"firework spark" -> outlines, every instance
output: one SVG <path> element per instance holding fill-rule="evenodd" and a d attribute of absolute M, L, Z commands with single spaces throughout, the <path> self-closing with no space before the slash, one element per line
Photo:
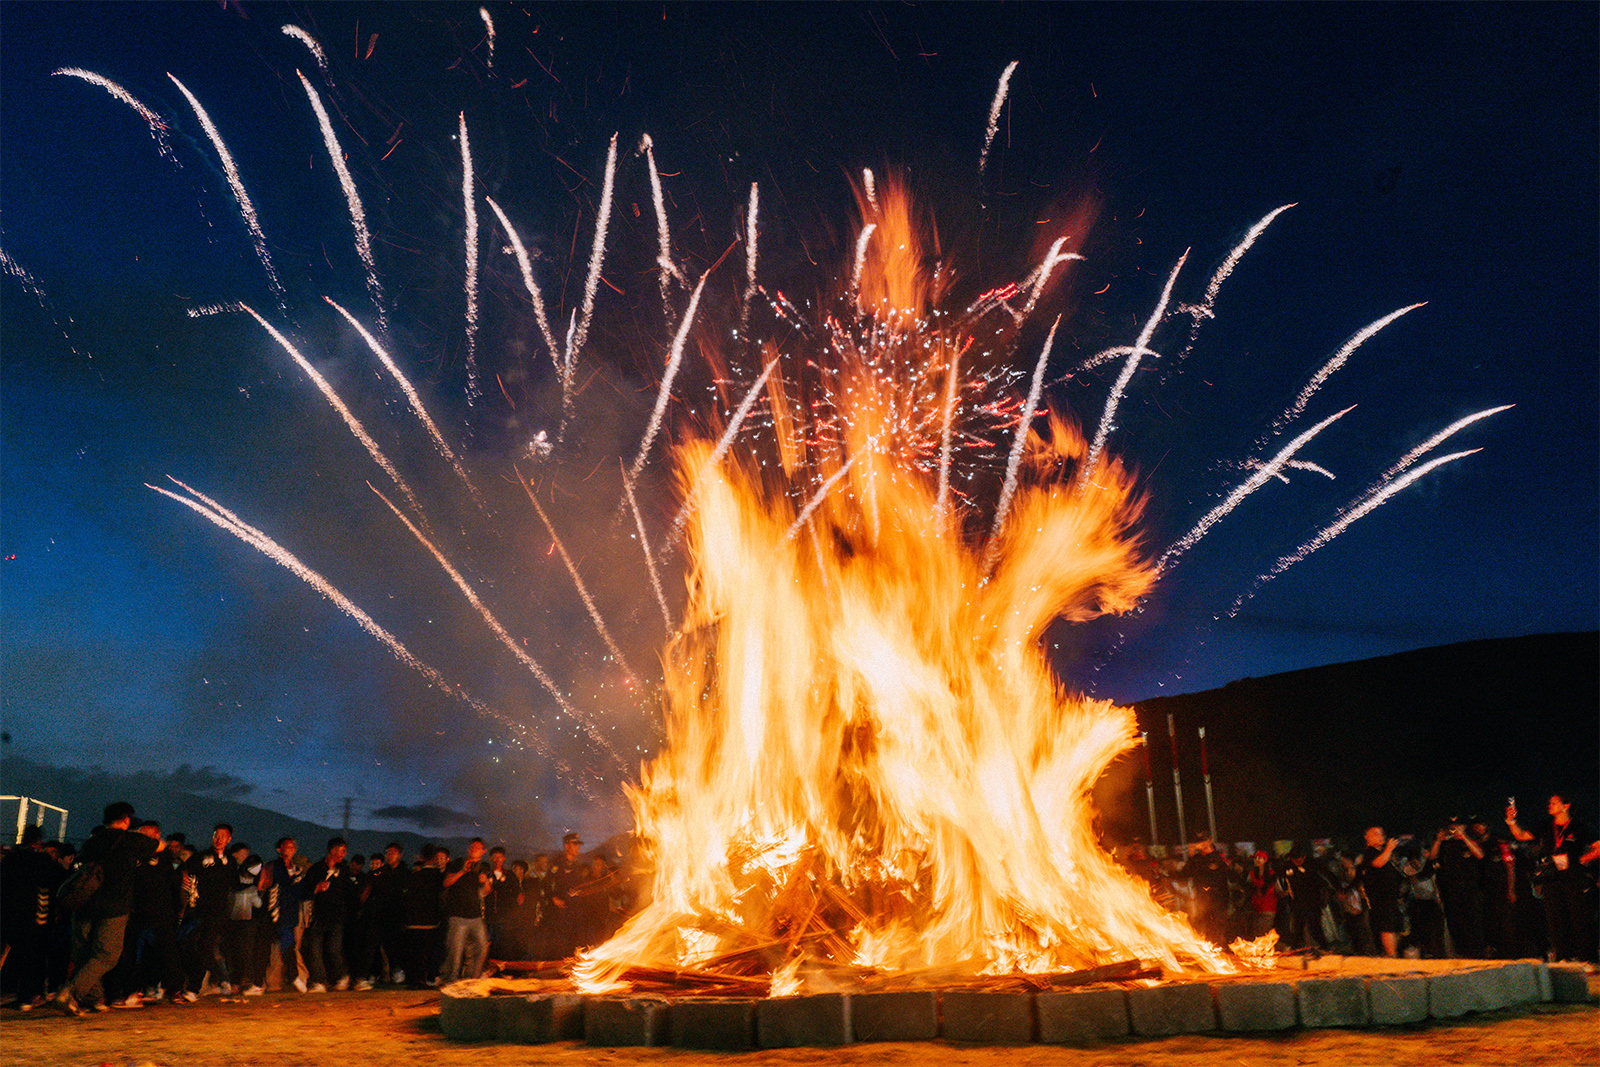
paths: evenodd
<path fill-rule="evenodd" d="M 980 175 L 985 172 L 990 149 L 997 134 L 1000 113 L 1008 92 L 1009 82 L 1018 65 L 1018 61 L 1012 61 L 1004 70 L 1000 78 L 995 96 L 991 104 L 982 149 L 980 153 L 978 168 Z"/>
<path fill-rule="evenodd" d="M 329 66 L 327 58 L 319 42 L 307 31 L 298 25 L 288 24 L 281 27 L 281 32 L 285 35 L 300 41 L 310 52 L 317 64 L 320 73 L 325 77 L 329 74 Z"/>
<path fill-rule="evenodd" d="M 484 7 L 479 7 L 478 13 L 485 26 L 485 37 L 487 49 L 486 68 L 493 70 L 496 35 L 495 26 L 489 11 Z"/>
<path fill-rule="evenodd" d="M 558 440 L 562 438 L 571 413 L 572 399 L 572 386 L 577 357 L 586 343 L 602 266 L 612 203 L 617 157 L 617 135 L 613 134 L 609 144 L 600 203 L 596 220 L 588 274 L 586 280 L 581 311 L 569 333 L 568 345 L 564 358 L 562 372 L 563 406 L 562 433 L 558 434 Z"/>
<path fill-rule="evenodd" d="M 985 574 L 992 570 L 1000 548 L 999 534 L 1004 527 L 1017 487 L 1017 475 L 1027 440 L 1041 397 L 1043 376 L 1060 321 L 1059 315 L 1050 329 L 1035 367 L 1027 399 L 1019 419 L 1008 458 L 1004 483 L 993 517 L 983 564 L 981 569 Z"/>
<path fill-rule="evenodd" d="M 1200 304 L 1184 306 L 1181 310 L 1191 315 L 1192 321 L 1189 338 L 1184 348 L 1173 361 L 1175 363 L 1185 358 L 1192 349 L 1204 320 L 1214 317 L 1214 306 L 1222 286 L 1245 254 L 1278 216 L 1297 205 L 1291 202 L 1270 212 L 1249 229 L 1245 236 L 1228 254 L 1210 279 L 1204 296 Z"/>
<path fill-rule="evenodd" d="M 51 72 L 55 76 L 68 76 L 80 79 L 103 89 L 114 98 L 131 108 L 145 121 L 157 146 L 159 154 L 175 164 L 177 160 L 167 140 L 168 125 L 157 113 L 145 105 L 119 84 L 102 75 L 78 68 L 62 68 Z"/>
<path fill-rule="evenodd" d="M 641 139 L 641 148 L 645 152 L 658 231 L 658 253 L 656 261 L 660 272 L 659 278 L 664 314 L 669 322 L 673 318 L 669 292 L 669 282 L 674 280 L 687 288 L 687 278 L 672 256 L 668 217 L 666 212 L 661 177 L 655 161 L 652 138 L 647 134 Z"/>
<path fill-rule="evenodd" d="M 697 283 L 669 352 L 669 356 L 651 416 L 637 454 L 628 472 L 628 479 L 636 483 L 646 463 L 651 447 L 660 428 L 671 394 L 671 389 L 681 364 L 683 352 L 706 281 L 709 276 L 709 269 Z"/>
<path fill-rule="evenodd" d="M 459 115 L 459 137 L 462 166 L 462 194 L 465 220 L 464 233 L 465 266 L 464 275 L 466 360 L 467 379 L 466 398 L 469 407 L 475 405 L 481 397 L 476 359 L 476 340 L 478 323 L 478 227 L 476 211 L 475 184 L 467 126 L 463 110 Z"/>
<path fill-rule="evenodd" d="M 382 288 L 377 272 L 363 206 L 326 110 L 319 95 L 306 77 L 297 71 L 317 119 L 329 157 L 345 196 L 352 224 L 356 249 L 365 269 L 367 288 L 377 317 L 378 333 L 387 335 L 388 329 Z"/>
<path fill-rule="evenodd" d="M 1274 421 L 1268 435 L 1275 435 L 1302 413 L 1310 400 L 1332 374 L 1341 367 L 1358 347 L 1392 322 L 1404 315 L 1425 305 L 1426 301 L 1401 308 L 1369 324 L 1351 336 L 1340 348 L 1315 374 L 1287 410 Z"/>
<path fill-rule="evenodd" d="M 559 376 L 563 370 L 561 351 L 549 323 L 542 293 L 534 278 L 529 257 L 517 232 L 504 212 L 491 197 L 484 198 L 494 212 L 507 235 L 523 281 L 533 305 L 536 322 L 545 341 L 554 367 Z"/>

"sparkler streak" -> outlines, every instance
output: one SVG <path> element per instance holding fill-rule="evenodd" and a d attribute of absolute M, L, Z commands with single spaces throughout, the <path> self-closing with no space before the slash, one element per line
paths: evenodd
<path fill-rule="evenodd" d="M 356 248 L 365 268 L 367 288 L 376 313 L 379 333 L 387 335 L 388 329 L 382 288 L 377 272 L 363 206 L 327 113 L 319 95 L 303 73 L 297 72 L 317 118 L 330 159 L 345 196 L 351 218 Z"/>
<path fill-rule="evenodd" d="M 673 383 L 680 367 L 683 351 L 703 289 L 709 274 L 709 269 L 701 278 L 693 292 L 670 350 L 666 367 L 649 423 L 634 461 L 629 470 L 628 479 L 636 482 L 646 463 L 650 449 L 663 419 Z"/>
<path fill-rule="evenodd" d="M 1383 473 L 1379 481 L 1386 481 L 1410 467 L 1416 460 L 1467 426 L 1515 406 L 1511 404 L 1507 404 L 1480 411 L 1462 418 L 1453 423 L 1410 451 Z"/>
<path fill-rule="evenodd" d="M 466 398 L 469 408 L 475 406 L 481 396 L 476 359 L 476 338 L 478 322 L 478 228 L 474 190 L 475 185 L 467 126 L 463 110 L 459 115 L 459 137 L 463 172 L 462 193 L 465 217 L 465 260 L 464 283 L 465 307 L 466 369 L 467 373 Z"/>
<path fill-rule="evenodd" d="M 279 308 L 287 315 L 286 294 L 274 266 L 252 202 L 244 186 L 236 165 L 231 154 L 205 109 L 184 84 L 168 72 L 168 77 L 186 98 L 219 156 L 231 190 L 251 236 L 258 257 L 266 273 Z"/>
<path fill-rule="evenodd" d="M 1124 391 L 1143 355 L 1159 355 L 1148 347 L 1158 324 L 1162 319 L 1177 277 L 1187 258 L 1187 250 L 1178 260 L 1169 276 L 1157 305 L 1129 352 L 1128 358 L 1118 379 L 1110 393 L 1093 441 L 1080 474 L 1080 488 L 1084 485 L 1097 465 L 1106 440 L 1113 426 L 1117 408 Z"/>
<path fill-rule="evenodd" d="M 758 235 L 758 220 L 759 190 L 757 182 L 752 182 L 746 222 L 746 254 L 747 284 L 741 299 L 741 336 L 747 335 L 750 307 L 757 289 Z"/>
<path fill-rule="evenodd" d="M 990 108 L 983 147 L 980 153 L 979 168 L 980 176 L 985 172 L 989 152 L 997 133 L 1000 113 L 1007 94 L 1011 77 L 1018 65 L 1018 61 L 1012 61 L 1004 70 L 999 81 L 996 93 Z"/>
<path fill-rule="evenodd" d="M 1055 266 L 1059 263 L 1071 260 L 1083 260 L 1083 256 L 1077 253 L 1061 253 L 1060 248 L 1068 238 L 1060 238 L 1053 243 L 1045 259 L 1038 269 L 1027 301 L 1017 317 L 1018 322 L 1025 320 L 1034 311 Z"/>
<path fill-rule="evenodd" d="M 1327 379 L 1346 362 L 1355 349 L 1398 318 L 1425 305 L 1423 301 L 1399 309 L 1371 323 L 1351 336 L 1311 379 L 1288 409 L 1274 421 L 1268 432 L 1268 436 L 1275 435 L 1289 422 L 1301 414 L 1312 397 Z"/>
<path fill-rule="evenodd" d="M 483 507 L 481 495 L 455 454 L 426 410 L 422 400 L 412 384 L 377 340 L 350 312 L 325 295 L 324 300 L 342 315 L 367 343 L 369 347 L 400 387 L 412 409 L 427 431 L 439 453 L 450 463 L 454 471 L 476 501 Z"/>
<path fill-rule="evenodd" d="M 702 469 L 701 477 L 716 469 L 726 455 L 741 427 L 777 365 L 779 361 L 775 358 L 767 363 L 762 373 L 746 392 Z M 689 491 L 674 518 L 663 546 L 664 557 L 681 535 L 694 506 L 701 480 L 697 478 L 695 484 Z M 631 481 L 625 478 L 625 484 L 631 485 Z"/>
<path fill-rule="evenodd" d="M 1214 524 L 1229 513 L 1249 495 L 1273 478 L 1297 451 L 1327 427 L 1353 409 L 1354 404 L 1329 416 L 1296 437 L 1270 461 L 1264 464 L 1209 512 L 1186 534 L 1166 550 L 1155 564 L 1159 573 L 1169 569 L 1172 561 L 1198 542 Z"/>
<path fill-rule="evenodd" d="M 673 317 L 669 294 L 669 280 L 676 280 L 686 288 L 688 283 L 686 277 L 671 255 L 669 226 L 664 201 L 663 189 L 653 153 L 653 141 L 647 133 L 642 139 L 641 146 L 645 152 L 658 231 L 658 253 L 656 262 L 660 270 L 660 286 L 664 312 L 669 323 Z"/>
<path fill-rule="evenodd" d="M 530 485 L 519 476 L 519 480 L 536 512 L 548 531 L 561 559 L 566 567 L 598 633 L 625 673 L 637 683 L 639 679 L 613 638 L 597 608 L 577 568 L 547 515 L 535 496 Z"/>
<path fill-rule="evenodd" d="M 982 570 L 986 574 L 992 570 L 1000 548 L 999 535 L 1008 517 L 1017 486 L 1017 473 L 1041 394 L 1043 375 L 1060 321 L 1059 314 L 1048 333 L 1036 365 L 1026 403 L 1019 418 L 1008 459 L 1003 487 L 995 511 L 989 534 Z"/>
<path fill-rule="evenodd" d="M 565 428 L 571 414 L 572 400 L 571 389 L 577 357 L 586 342 L 604 255 L 604 249 L 612 204 L 617 155 L 617 135 L 613 134 L 609 146 L 598 215 L 596 221 L 588 275 L 586 281 L 581 312 L 576 321 L 576 328 L 570 335 L 562 369 L 563 406 L 562 429 L 557 439 L 564 439 Z"/>
<path fill-rule="evenodd" d="M 548 319 L 542 293 L 534 279 L 529 258 L 520 237 L 504 212 L 492 198 L 486 196 L 485 200 L 497 216 L 509 240 L 525 286 L 532 300 L 536 322 L 547 345 L 553 365 L 558 375 L 564 373 L 560 347 L 555 338 Z"/>
<path fill-rule="evenodd" d="M 854 263 L 851 280 L 851 293 L 856 294 L 859 301 L 860 283 L 865 263 L 866 253 L 869 241 L 877 227 L 877 223 L 867 223 L 863 228 L 856 241 Z"/>
<path fill-rule="evenodd" d="M 669 633 L 674 627 L 670 610 L 667 604 L 660 578 L 659 571 L 652 552 L 648 536 L 636 498 L 632 481 L 628 479 L 619 457 L 619 471 L 623 480 L 626 497 L 632 513 L 652 588 L 662 614 L 664 625 Z"/>
<path fill-rule="evenodd" d="M 486 67 L 492 71 L 494 63 L 494 55 L 496 35 L 495 25 L 489 12 L 486 7 L 479 7 L 478 12 L 485 26 L 487 50 Z"/>
<path fill-rule="evenodd" d="M 410 486 L 366 431 L 360 422 L 338 396 L 328 382 L 289 340 L 251 307 L 241 304 L 241 308 L 255 319 L 290 356 L 312 381 L 345 423 L 352 433 L 405 496 L 411 507 L 420 515 L 423 510 Z"/>
<path fill-rule="evenodd" d="M 281 27 L 281 32 L 285 35 L 301 41 L 311 53 L 316 62 L 320 72 L 325 78 L 328 74 L 329 67 L 327 58 L 318 41 L 307 31 L 298 25 L 288 24 Z"/>
<path fill-rule="evenodd" d="M 1230 252 L 1210 279 L 1202 303 L 1182 308 L 1193 317 L 1187 345 L 1172 362 L 1176 363 L 1185 358 L 1192 349 L 1203 321 L 1214 316 L 1213 308 L 1221 287 L 1245 254 L 1271 223 L 1281 214 L 1297 204 L 1290 203 L 1273 210 L 1252 226 L 1245 236 Z"/>
<path fill-rule="evenodd" d="M 858 456 L 852 454 L 830 477 L 825 480 L 796 517 L 783 538 L 785 544 L 792 542 L 799 531 L 806 523 L 811 515 L 827 496 L 833 487 L 847 474 Z"/>
<path fill-rule="evenodd" d="M 412 535 L 432 556 L 478 614 L 487 627 L 500 642 L 540 683 L 565 713 L 587 733 L 614 762 L 620 768 L 625 766 L 606 738 L 591 721 L 570 703 L 541 664 L 518 644 L 441 550 L 383 494 L 368 482 L 368 487 L 384 502 Z"/>
<path fill-rule="evenodd" d="M 52 76 L 68 76 L 80 79 L 103 89 L 116 99 L 134 110 L 147 124 L 161 156 L 176 164 L 177 160 L 167 140 L 167 125 L 160 115 L 145 105 L 119 84 L 102 75 L 78 68 L 61 68 L 52 72 Z"/>

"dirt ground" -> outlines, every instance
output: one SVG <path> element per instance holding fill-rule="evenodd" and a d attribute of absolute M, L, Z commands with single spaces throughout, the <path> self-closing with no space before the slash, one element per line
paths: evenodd
<path fill-rule="evenodd" d="M 1082 1049 L 1038 1045 L 1010 1048 L 979 1047 L 948 1043 L 859 1045 L 836 1049 L 801 1049 L 732 1054 L 665 1049 L 602 1049 L 571 1042 L 545 1046 L 465 1044 L 445 1039 L 437 1024 L 437 995 L 402 990 L 364 993 L 274 994 L 242 1003 L 209 999 L 184 1007 L 163 1006 L 70 1018 L 48 1008 L 25 1014 L 7 1008 L 0 1016 L 0 1064 L 17 1065 L 224 1067 L 314 1065 L 362 1067 L 424 1063 L 432 1067 L 481 1067 L 486 1058 L 517 1064 L 832 1064 L 1113 1065 L 1304 1065 L 1499 1065 L 1600 1063 L 1600 1009 L 1594 1005 L 1539 1005 L 1442 1023 L 1359 1031 L 1307 1031 L 1268 1036 L 1195 1035 L 1157 1040 L 1125 1039 Z"/>

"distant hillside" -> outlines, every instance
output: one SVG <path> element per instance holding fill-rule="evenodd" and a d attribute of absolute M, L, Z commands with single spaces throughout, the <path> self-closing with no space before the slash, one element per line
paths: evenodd
<path fill-rule="evenodd" d="M 1160 839 L 1169 844 L 1176 836 L 1168 714 L 1176 721 L 1185 812 L 1191 835 L 1207 819 L 1196 728 L 1205 725 L 1219 837 L 1258 841 L 1295 837 L 1356 837 L 1374 822 L 1396 831 L 1430 835 L 1450 814 L 1481 814 L 1499 826 L 1508 795 L 1516 797 L 1529 825 L 1542 818 L 1550 792 L 1571 790 L 1585 820 L 1595 822 L 1600 753 L 1600 634 L 1589 632 L 1477 641 L 1245 680 L 1209 692 L 1141 701 L 1135 709 L 1151 740 Z M 1123 759 L 1097 796 L 1105 809 L 1107 829 L 1115 835 L 1149 836 L 1143 776 L 1136 756 Z"/>

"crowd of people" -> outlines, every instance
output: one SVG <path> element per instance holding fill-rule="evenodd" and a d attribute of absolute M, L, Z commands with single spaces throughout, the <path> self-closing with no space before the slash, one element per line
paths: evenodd
<path fill-rule="evenodd" d="M 78 852 L 65 842 L 46 841 L 34 825 L 0 863 L 4 993 L 24 1012 L 49 1004 L 69 1014 L 143 1007 L 157 1000 L 180 1006 L 210 995 L 253 997 L 272 991 L 320 992 L 371 989 L 380 983 L 422 988 L 480 975 L 488 960 L 561 960 L 612 935 L 632 901 L 631 878 L 603 855 L 585 855 L 578 834 L 566 834 L 561 852 L 507 862 L 507 850 L 474 837 L 463 855 L 452 858 L 447 847 L 429 844 L 410 860 L 396 842 L 371 857 L 350 854 L 344 838 L 334 837 L 320 853 L 303 852 L 296 838 L 280 838 L 269 856 L 234 838 L 231 825 L 218 824 L 200 848 L 181 833 L 164 834 L 159 821 L 137 819 L 131 805 L 120 801 L 105 808 L 104 819 Z"/>
<path fill-rule="evenodd" d="M 1600 914 L 1596 908 L 1600 842 L 1593 830 L 1572 817 L 1569 799 L 1554 794 L 1548 804 L 1549 819 L 1536 831 L 1521 826 L 1515 805 L 1505 808 L 1502 830 L 1481 816 L 1449 816 L 1430 838 L 1389 834 L 1381 825 L 1367 828 L 1359 845 L 1343 850 L 1326 841 L 1312 846 L 1292 842 L 1281 857 L 1262 849 L 1221 846 L 1202 835 L 1180 855 L 1160 855 L 1136 843 L 1118 852 L 1124 865 L 1150 882 L 1171 907 L 1187 912 L 1202 935 L 1220 945 L 1277 932 L 1280 949 L 1415 958 L 1545 958 L 1596 963 Z"/>
<path fill-rule="evenodd" d="M 557 961 L 609 938 L 637 902 L 629 865 L 585 852 L 578 834 L 566 834 L 561 852 L 507 862 L 507 851 L 475 837 L 459 858 L 430 843 L 409 861 L 398 843 L 371 857 L 350 854 L 345 839 L 334 837 L 314 860 L 292 836 L 277 840 L 268 859 L 220 823 L 200 848 L 117 801 L 78 852 L 31 826 L 0 862 L 0 974 L 6 996 L 25 1012 L 50 1003 L 66 1013 L 138 1008 L 158 999 L 179 1006 L 211 994 L 252 998 L 270 991 L 321 992 L 371 989 L 382 983 L 422 988 L 480 975 L 488 961 Z M 1480 817 L 1450 817 L 1429 840 L 1368 828 L 1359 849 L 1291 845 L 1281 857 L 1198 838 L 1180 858 L 1135 844 L 1118 855 L 1170 907 L 1188 912 L 1201 934 L 1220 945 L 1277 932 L 1281 949 L 1393 956 L 1597 960 L 1596 879 L 1600 841 L 1559 794 L 1549 800 L 1549 821 L 1536 831 L 1522 827 L 1515 806 L 1506 808 L 1503 833 Z"/>

